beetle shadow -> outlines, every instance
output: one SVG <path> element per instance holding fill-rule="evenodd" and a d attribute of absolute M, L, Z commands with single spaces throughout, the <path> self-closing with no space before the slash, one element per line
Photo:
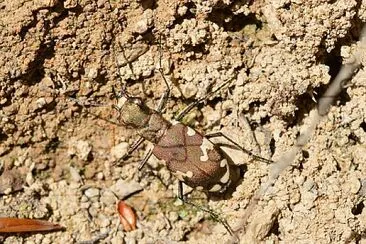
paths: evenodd
<path fill-rule="evenodd" d="M 238 169 L 239 171 L 239 179 L 232 183 L 224 193 L 218 193 L 206 192 L 206 194 L 209 200 L 216 201 L 227 200 L 231 198 L 232 198 L 233 193 L 235 192 L 237 187 L 243 182 L 245 173 L 247 170 L 247 165 L 240 165 L 240 166 L 232 164 L 231 166 Z"/>

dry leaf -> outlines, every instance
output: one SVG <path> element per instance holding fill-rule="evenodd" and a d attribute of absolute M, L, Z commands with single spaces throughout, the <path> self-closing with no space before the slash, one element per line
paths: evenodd
<path fill-rule="evenodd" d="M 123 201 L 122 200 L 118 202 L 117 207 L 117 211 L 118 211 L 121 223 L 124 229 L 124 230 L 128 232 L 136 229 L 136 215 L 133 209 Z"/>
<path fill-rule="evenodd" d="M 48 231 L 52 231 L 59 230 L 63 229 L 63 227 L 57 224 L 42 220 L 30 219 L 8 218 L 0 218 L 0 233 L 4 233 L 25 232 L 29 232 Z"/>

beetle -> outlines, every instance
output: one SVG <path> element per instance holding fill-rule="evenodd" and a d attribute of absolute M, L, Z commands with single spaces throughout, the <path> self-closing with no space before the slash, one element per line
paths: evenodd
<path fill-rule="evenodd" d="M 121 94 L 116 94 L 114 87 L 113 90 L 116 97 L 121 99 L 119 103 L 113 107 L 119 112 L 119 121 L 126 126 L 135 129 L 140 136 L 138 140 L 134 142 L 126 154 L 118 162 L 124 161 L 145 139 L 153 144 L 153 148 L 149 150 L 140 163 L 138 168 L 141 169 L 153 153 L 159 159 L 165 162 L 166 166 L 179 181 L 178 190 L 178 198 L 184 202 L 183 189 L 183 183 L 193 188 L 215 194 L 222 194 L 237 183 L 241 176 L 240 168 L 234 165 L 231 159 L 218 145 L 213 143 L 209 138 L 218 137 L 223 137 L 239 149 L 255 158 L 268 162 L 272 161 L 253 154 L 239 145 L 221 132 L 212 133 L 204 136 L 194 129 L 179 122 L 193 107 L 205 100 L 232 80 L 225 82 L 215 90 L 210 92 L 204 97 L 196 101 L 188 106 L 177 115 L 173 121 L 166 120 L 162 115 L 162 111 L 165 105 L 170 92 L 170 87 L 160 67 L 159 71 L 167 88 L 163 94 L 156 109 L 149 108 L 144 102 L 142 98 L 128 94 L 124 85 Z"/>
<path fill-rule="evenodd" d="M 126 115 L 121 117 L 122 124 L 135 128 L 142 139 L 137 141 L 149 140 L 154 146 L 146 155 L 139 167 L 140 170 L 143 165 L 153 153 L 159 159 L 165 162 L 167 167 L 178 179 L 180 183 L 178 197 L 182 200 L 182 182 L 193 188 L 210 192 L 221 193 L 225 192 L 232 182 L 236 182 L 239 178 L 240 173 L 238 168 L 234 168 L 229 162 L 228 157 L 224 156 L 215 144 L 194 129 L 176 121 L 170 122 L 164 119 L 160 113 L 147 107 L 139 97 L 128 97 L 120 109 L 120 113 Z"/>

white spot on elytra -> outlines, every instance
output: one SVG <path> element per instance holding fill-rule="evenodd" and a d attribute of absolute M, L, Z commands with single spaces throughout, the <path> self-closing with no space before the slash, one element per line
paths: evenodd
<path fill-rule="evenodd" d="M 224 175 L 220 180 L 221 183 L 226 184 L 229 180 L 230 175 L 230 171 L 228 167 L 227 168 L 227 169 Z"/>
<path fill-rule="evenodd" d="M 227 161 L 228 160 L 224 159 L 220 161 L 220 167 L 227 167 Z"/>
<path fill-rule="evenodd" d="M 197 186 L 196 189 L 200 191 L 202 191 L 204 188 L 201 186 Z"/>
<path fill-rule="evenodd" d="M 187 127 L 187 135 L 190 136 L 194 136 L 196 133 L 197 132 L 193 129 L 189 127 Z"/>
<path fill-rule="evenodd" d="M 210 192 L 216 192 L 221 190 L 221 186 L 219 184 L 215 184 L 209 191 Z"/>
<path fill-rule="evenodd" d="M 191 178 L 193 177 L 193 172 L 191 171 L 187 171 L 186 173 L 180 172 L 182 171 L 177 171 L 173 173 L 178 179 L 178 180 L 183 181 L 184 181 L 184 177 Z"/>
<path fill-rule="evenodd" d="M 208 139 L 204 138 L 203 139 L 202 143 L 200 147 L 202 152 L 203 152 L 203 154 L 200 158 L 200 161 L 208 161 L 209 157 L 208 156 L 208 150 L 213 150 L 213 145 Z"/>
<path fill-rule="evenodd" d="M 170 121 L 172 125 L 175 125 L 180 123 L 181 122 L 174 120 L 172 120 Z"/>

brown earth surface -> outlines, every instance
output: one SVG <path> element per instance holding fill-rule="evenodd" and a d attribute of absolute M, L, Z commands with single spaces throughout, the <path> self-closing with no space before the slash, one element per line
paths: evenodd
<path fill-rule="evenodd" d="M 203 133 L 221 131 L 251 152 L 275 161 L 293 145 L 302 124 L 340 68 L 343 61 L 351 56 L 359 37 L 362 23 L 366 21 L 366 1 L 288 0 L 228 0 L 132 1 L 100 0 L 96 1 L 58 0 L 41 1 L 5 0 L 0 3 L 0 175 L 0 217 L 11 217 L 44 219 L 65 226 L 65 231 L 44 234 L 24 235 L 0 235 L 0 243 L 117 243 L 231 243 L 233 239 L 221 223 L 208 214 L 176 200 L 177 180 L 162 162 L 153 157 L 142 170 L 138 171 L 137 166 L 150 144 L 146 143 L 119 165 L 115 164 L 137 137 L 135 130 L 119 125 L 113 88 L 120 91 L 125 84 L 132 95 L 143 97 L 149 107 L 155 107 L 165 89 L 165 84 L 158 70 L 161 66 L 172 91 L 163 117 L 170 120 L 188 104 L 201 98 L 225 82 L 231 81 L 185 117 L 183 121 Z M 364 206 L 366 190 L 366 104 L 365 71 L 361 68 L 340 95 L 336 102 L 295 161 L 278 179 L 272 189 L 261 198 L 248 222 L 256 222 L 256 227 L 238 235 L 242 243 L 258 242 L 275 243 L 365 243 L 366 213 Z M 189 199 L 201 206 L 212 209 L 236 229 L 255 191 L 267 179 L 269 164 L 235 152 L 230 155 L 238 166 L 245 167 L 246 172 L 231 197 L 215 199 L 196 190 L 186 189 Z M 125 200 L 138 214 L 137 230 L 124 233 L 116 209 L 116 197 L 123 198 L 135 192 Z"/>

